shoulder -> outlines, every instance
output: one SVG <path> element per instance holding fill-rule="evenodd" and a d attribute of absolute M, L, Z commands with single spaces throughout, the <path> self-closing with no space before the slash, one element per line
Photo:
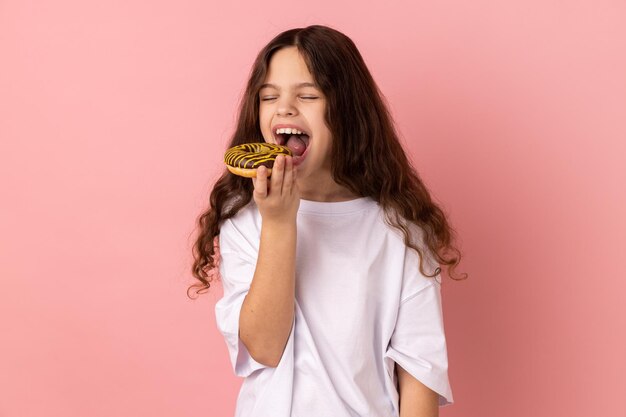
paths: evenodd
<path fill-rule="evenodd" d="M 406 230 L 412 243 L 420 248 L 424 246 L 424 239 L 425 233 L 422 227 L 414 223 L 407 220 L 401 215 L 396 213 L 394 209 L 390 207 L 386 209 L 382 206 L 379 205 L 379 215 L 381 220 L 385 225 L 386 230 L 406 246 L 404 230 Z"/>
<path fill-rule="evenodd" d="M 399 245 L 403 248 L 405 261 L 405 268 L 413 272 L 419 269 L 420 264 L 424 264 L 424 271 L 431 276 L 440 266 L 435 256 L 426 243 L 426 232 L 422 226 L 407 220 L 403 217 L 399 215 L 395 216 L 391 211 L 389 214 L 384 213 L 385 225 Z M 404 228 L 408 234 L 409 242 L 405 242 Z M 412 246 L 417 247 L 421 253 L 421 257 Z M 398 224 L 400 228 L 392 224 L 394 223 Z M 423 276 L 420 272 L 418 275 Z M 428 278 L 429 282 L 432 279 Z"/>
<path fill-rule="evenodd" d="M 417 247 L 422 252 L 425 264 L 425 269 L 430 275 L 439 266 L 426 243 L 425 236 L 425 230 L 419 225 L 409 221 L 400 215 L 396 215 L 392 209 L 385 210 L 380 204 L 373 202 L 371 209 L 371 213 L 377 215 L 377 233 L 379 237 L 384 237 L 388 244 L 396 251 L 400 251 L 404 253 L 405 262 L 412 265 L 420 263 L 419 256 L 416 250 L 409 245 Z M 410 245 L 405 240 L 405 231 L 407 231 Z"/>
<path fill-rule="evenodd" d="M 260 219 L 260 215 L 257 206 L 252 198 L 249 203 L 243 207 L 232 217 L 222 220 L 220 224 L 220 231 L 225 230 L 230 231 L 234 229 L 249 229 L 254 227 Z"/>
<path fill-rule="evenodd" d="M 220 243 L 225 249 L 254 253 L 258 246 L 260 238 L 261 226 L 261 219 L 256 204 L 252 201 L 242 208 L 233 216 L 221 221 L 219 231 Z"/>

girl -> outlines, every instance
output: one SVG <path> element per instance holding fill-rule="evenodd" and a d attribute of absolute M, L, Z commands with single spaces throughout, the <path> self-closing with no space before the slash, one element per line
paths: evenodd
<path fill-rule="evenodd" d="M 353 41 L 330 27 L 316 25 L 282 32 L 263 48 L 254 63 L 241 106 L 237 126 L 229 147 L 250 142 L 284 143 L 294 155 L 277 158 L 270 179 L 264 167 L 259 168 L 255 180 L 234 175 L 225 169 L 210 195 L 210 207 L 198 220 L 200 234 L 194 247 L 194 273 L 201 291 L 210 288 L 210 274 L 219 271 L 225 292 L 215 307 L 217 325 L 226 342 L 235 375 L 245 378 L 237 401 L 236 416 L 261 417 L 437 416 L 439 407 L 453 402 L 447 371 L 447 353 L 440 296 L 440 264 L 449 265 L 451 278 L 461 254 L 450 242 L 455 233 L 404 154 L 383 99 Z M 443 250 L 453 251 L 458 256 L 442 257 Z"/>

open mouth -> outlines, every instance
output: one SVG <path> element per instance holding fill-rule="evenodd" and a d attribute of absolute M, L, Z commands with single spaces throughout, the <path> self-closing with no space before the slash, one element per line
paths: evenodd
<path fill-rule="evenodd" d="M 292 152 L 294 156 L 299 156 L 303 155 L 307 148 L 309 144 L 310 136 L 305 133 L 300 134 L 290 133 L 274 133 L 275 138 L 278 145 L 283 145 L 288 147 Z"/>

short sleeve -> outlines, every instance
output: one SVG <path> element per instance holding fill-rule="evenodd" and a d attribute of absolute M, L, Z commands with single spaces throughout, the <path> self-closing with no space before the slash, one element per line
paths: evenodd
<path fill-rule="evenodd" d="M 439 405 L 443 406 L 454 403 L 448 377 L 448 366 L 446 342 L 443 322 L 440 283 L 433 279 L 431 283 L 405 299 L 400 305 L 396 323 L 389 345 L 385 354 L 385 358 L 390 358 L 423 384 L 439 394 Z"/>
<path fill-rule="evenodd" d="M 253 248 L 231 221 L 227 219 L 220 229 L 219 241 L 221 258 L 219 268 L 224 291 L 224 296 L 215 304 L 215 315 L 218 329 L 224 337 L 229 353 L 232 367 L 236 376 L 241 377 L 247 377 L 255 371 L 269 367 L 254 360 L 239 337 L 239 323 L 240 311 L 251 284 L 256 265 L 256 260 L 253 256 Z"/>

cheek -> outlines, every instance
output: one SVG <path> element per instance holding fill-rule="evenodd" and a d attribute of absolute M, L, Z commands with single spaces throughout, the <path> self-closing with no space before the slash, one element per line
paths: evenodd
<path fill-rule="evenodd" d="M 259 114 L 259 121 L 260 129 L 264 136 L 268 134 L 270 129 L 269 126 L 269 120 L 267 120 L 267 117 L 266 112 L 260 111 Z"/>
<path fill-rule="evenodd" d="M 267 115 L 272 113 L 268 111 L 267 106 L 260 106 L 259 109 L 259 118 L 260 120 L 264 120 L 269 116 Z"/>

